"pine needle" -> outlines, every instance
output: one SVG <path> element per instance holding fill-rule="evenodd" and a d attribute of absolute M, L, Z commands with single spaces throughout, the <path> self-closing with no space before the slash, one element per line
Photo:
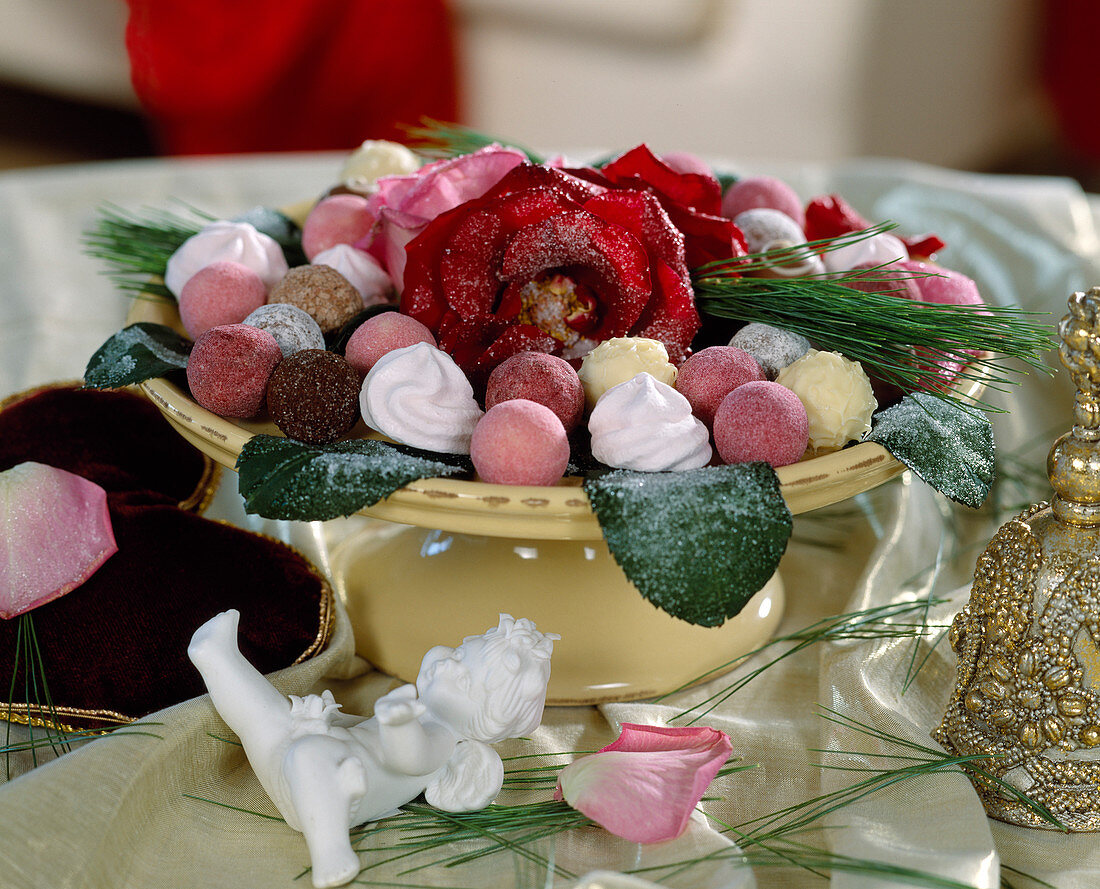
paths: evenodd
<path fill-rule="evenodd" d="M 106 273 L 120 290 L 132 296 L 159 297 L 175 300 L 173 296 L 163 284 L 151 282 L 151 278 L 163 277 L 168 260 L 180 245 L 215 217 L 182 203 L 182 212 L 148 208 L 138 211 L 129 211 L 108 203 L 100 209 L 100 217 L 93 228 L 84 234 L 83 241 L 85 255 L 104 261 L 109 267 Z"/>
<path fill-rule="evenodd" d="M 419 125 L 407 125 L 402 127 L 408 138 L 408 146 L 421 155 L 436 158 L 449 158 L 471 153 L 494 144 L 503 144 L 523 152 L 532 163 L 541 164 L 546 160 L 539 154 L 521 146 L 482 133 L 472 128 L 454 123 L 449 123 L 426 117 L 422 117 Z"/>

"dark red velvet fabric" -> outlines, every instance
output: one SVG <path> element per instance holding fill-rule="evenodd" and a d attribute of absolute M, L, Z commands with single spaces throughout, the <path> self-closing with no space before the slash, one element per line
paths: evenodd
<path fill-rule="evenodd" d="M 193 631 L 214 614 L 229 608 L 241 610 L 241 651 L 263 673 L 289 666 L 314 645 L 330 616 L 329 588 L 305 558 L 279 542 L 179 509 L 177 502 L 190 496 L 203 476 L 204 462 L 144 398 L 122 391 L 50 389 L 0 410 L 0 470 L 30 459 L 76 472 L 105 487 L 118 549 L 83 586 L 31 612 L 53 705 L 82 710 L 106 710 L 136 718 L 203 693 L 203 683 L 185 653 Z M 0 622 L 0 697 L 5 697 L 16 658 L 17 619 Z M 23 673 L 16 676 L 16 703 L 25 702 Z"/>
<path fill-rule="evenodd" d="M 259 151 L 351 149 L 367 138 L 401 139 L 400 124 L 417 124 L 423 115 L 444 120 L 458 120 L 454 34 L 447 0 L 243 0 L 128 0 L 130 11 L 126 39 L 135 91 L 152 121 L 166 154 L 196 154 Z"/>

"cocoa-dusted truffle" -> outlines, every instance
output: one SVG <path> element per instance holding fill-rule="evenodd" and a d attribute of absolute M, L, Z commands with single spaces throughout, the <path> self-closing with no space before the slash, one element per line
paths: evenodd
<path fill-rule="evenodd" d="M 267 391 L 268 410 L 274 423 L 287 436 L 310 444 L 324 444 L 334 441 L 353 426 L 359 414 L 358 399 L 360 387 L 360 375 L 344 358 L 326 350 L 308 349 L 296 352 L 279 362 L 269 380 Z"/>
<path fill-rule="evenodd" d="M 336 330 L 349 321 L 363 309 L 362 299 L 353 285 L 337 271 L 328 266 L 319 264 L 295 267 L 289 270 L 282 280 L 273 290 L 268 299 L 269 303 L 288 303 L 304 310 L 317 322 L 323 333 L 327 334 Z"/>

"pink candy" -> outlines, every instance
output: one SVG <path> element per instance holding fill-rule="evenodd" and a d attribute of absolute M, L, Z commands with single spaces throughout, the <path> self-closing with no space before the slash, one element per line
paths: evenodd
<path fill-rule="evenodd" d="M 557 416 L 550 408 L 529 400 L 515 399 L 499 403 L 487 411 L 475 427 L 470 444 L 470 457 L 478 474 L 483 481 L 496 484 L 548 486 L 556 484 L 567 468 L 570 450 L 565 430 Z"/>
<path fill-rule="evenodd" d="M 757 361 L 747 352 L 739 348 L 730 346 L 712 346 L 704 349 L 688 358 L 679 369 L 675 384 L 675 389 L 685 396 L 692 407 L 692 411 L 708 428 L 713 425 L 716 411 L 725 396 L 735 389 L 749 382 L 765 380 L 765 375 Z"/>
<path fill-rule="evenodd" d="M 720 404 L 714 419 L 714 442 L 720 456 L 725 463 L 765 461 L 776 467 L 795 463 L 802 457 L 808 444 L 808 420 L 806 410 L 796 394 L 780 384 L 768 381 L 746 383 L 729 393 Z"/>
<path fill-rule="evenodd" d="M 264 284 L 259 275 L 249 267 L 234 261 L 218 261 L 203 267 L 188 279 L 180 291 L 178 302 L 181 322 L 192 339 L 196 339 L 208 330 L 216 326 L 241 323 L 251 312 L 265 304 L 267 296 Z"/>
<path fill-rule="evenodd" d="M 965 275 L 933 264 L 911 260 L 905 260 L 894 264 L 899 268 L 921 276 L 912 279 L 916 286 L 921 301 L 933 303 L 961 305 L 982 305 L 983 301 L 975 282 Z"/>
<path fill-rule="evenodd" d="M 495 368 L 490 375 L 487 384 L 485 402 L 486 409 L 512 399 L 526 399 L 546 406 L 554 412 L 567 432 L 573 431 L 582 419 L 585 403 L 584 390 L 577 373 L 569 363 L 560 357 L 536 352 L 521 352 L 510 357 Z"/>
<path fill-rule="evenodd" d="M 201 335 L 195 343 L 187 363 L 186 374 L 192 395 L 202 407 L 221 416 L 246 418 L 256 415 L 262 409 L 267 384 L 273 370 L 282 357 L 282 352 L 275 338 L 267 331 L 241 324 L 213 327 Z"/>
<path fill-rule="evenodd" d="M 800 199 L 791 187 L 781 180 L 771 177 L 762 176 L 743 178 L 731 185 L 724 194 L 722 204 L 722 215 L 730 219 L 735 219 L 738 214 L 751 209 L 764 208 L 774 209 L 784 213 L 796 222 L 800 228 L 805 228 L 805 213 Z"/>
<path fill-rule="evenodd" d="M 375 215 L 369 208 L 367 199 L 359 195 L 341 194 L 324 198 L 311 211 L 302 227 L 302 249 L 311 261 L 317 254 L 337 244 L 354 244 L 370 233 L 376 221 Z"/>
<path fill-rule="evenodd" d="M 379 359 L 390 351 L 423 342 L 435 347 L 437 343 L 432 333 L 424 324 L 409 316 L 393 311 L 386 311 L 367 319 L 352 334 L 345 347 L 345 359 L 364 377 Z"/>

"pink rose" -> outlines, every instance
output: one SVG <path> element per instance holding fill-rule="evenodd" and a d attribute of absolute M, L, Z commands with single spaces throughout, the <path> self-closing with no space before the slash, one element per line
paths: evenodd
<path fill-rule="evenodd" d="M 619 739 L 595 754 L 577 760 L 564 768 L 560 774 L 555 799 L 562 799 L 610 832 L 633 842 L 652 843 L 676 838 L 685 830 L 691 815 L 710 783 L 729 757 L 732 746 L 726 733 L 707 727 L 658 727 L 624 723 Z"/>
<path fill-rule="evenodd" d="M 486 193 L 511 169 L 526 161 L 526 156 L 519 150 L 492 145 L 469 154 L 425 165 L 414 174 L 379 178 L 377 184 L 378 190 L 369 200 L 369 209 L 379 219 L 375 229 L 355 245 L 370 251 L 388 271 L 399 294 L 403 291 L 406 245 L 422 231 L 428 223 L 441 214 Z"/>

